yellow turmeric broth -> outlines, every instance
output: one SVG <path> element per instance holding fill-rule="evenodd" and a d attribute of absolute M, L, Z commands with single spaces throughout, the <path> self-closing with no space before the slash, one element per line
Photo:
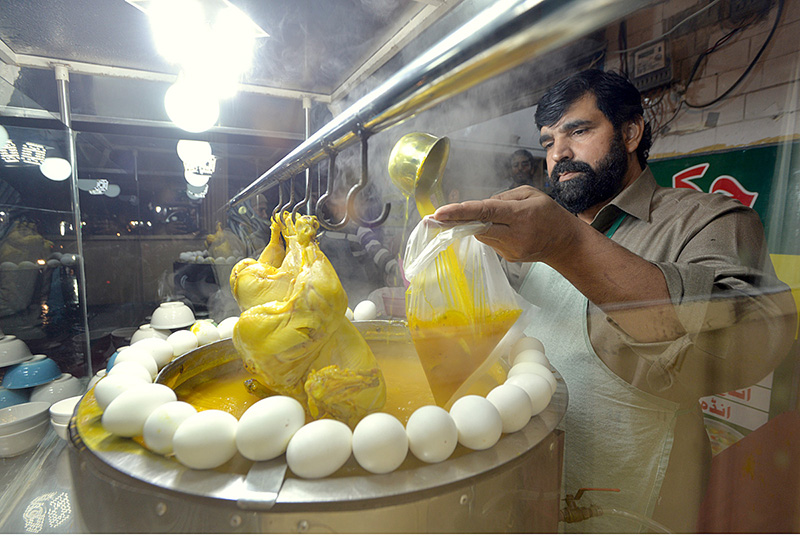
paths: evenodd
<path fill-rule="evenodd" d="M 441 304 L 431 305 L 427 296 L 410 286 L 407 296 L 407 317 L 412 339 L 435 400 L 437 404 L 444 407 L 453 395 L 472 374 L 482 366 L 494 348 L 521 314 L 521 310 L 513 303 L 504 308 L 486 302 L 488 298 L 478 291 L 477 300 L 473 293 L 473 285 L 482 283 L 469 281 L 452 247 L 447 247 L 434 262 L 436 283 L 442 296 L 446 297 Z M 435 212 L 430 191 L 417 190 L 415 194 L 418 209 L 423 216 Z M 417 277 L 433 277 L 434 270 Z M 479 394 L 487 394 L 478 386 Z M 483 275 L 478 273 L 476 279 Z"/>

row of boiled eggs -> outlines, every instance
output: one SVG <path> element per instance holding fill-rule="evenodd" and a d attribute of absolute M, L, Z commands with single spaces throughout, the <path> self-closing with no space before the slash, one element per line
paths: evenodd
<path fill-rule="evenodd" d="M 178 355 L 182 355 L 194 337 L 195 345 L 209 343 L 214 327 L 220 335 L 227 335 L 236 319 L 232 317 L 216 326 L 206 320 L 195 323 L 190 330 L 175 332 L 167 339 L 145 339 L 119 351 L 113 368 L 95 385 L 95 397 L 103 412 L 101 422 L 109 432 L 124 437 L 141 436 L 148 449 L 160 454 L 173 454 L 180 463 L 194 469 L 211 469 L 226 463 L 238 452 L 246 458 L 255 461 L 269 460 L 285 453 L 288 467 L 301 478 L 321 478 L 332 474 L 346 463 L 351 454 L 365 470 L 378 474 L 392 472 L 404 461 L 409 450 L 424 463 L 436 463 L 448 459 L 459 443 L 475 451 L 491 448 L 504 433 L 513 433 L 523 428 L 531 417 L 546 409 L 557 385 L 540 341 L 533 338 L 521 338 L 511 349 L 511 368 L 506 382 L 492 390 L 486 397 L 468 395 L 456 401 L 449 412 L 437 406 L 423 406 L 411 415 L 405 427 L 395 417 L 385 413 L 371 414 L 360 421 L 353 431 L 343 423 L 328 418 L 305 424 L 305 410 L 295 399 L 273 395 L 254 404 L 239 419 L 221 410 L 198 411 L 187 403 L 180 401 L 169 387 L 152 383 L 158 370 Z"/>
<path fill-rule="evenodd" d="M 74 254 L 67 254 L 53 253 L 50 258 L 46 261 L 39 259 L 35 262 L 25 260 L 17 264 L 11 261 L 7 261 L 0 263 L 0 271 L 31 270 L 35 269 L 38 270 L 44 267 L 53 268 L 57 268 L 61 266 L 73 266 L 77 264 L 78 260 L 78 256 Z"/>
<path fill-rule="evenodd" d="M 193 251 L 181 252 L 179 255 L 179 261 L 186 263 L 211 264 L 229 264 L 233 265 L 240 259 L 234 256 L 222 257 L 210 257 L 208 250 L 198 251 Z"/>

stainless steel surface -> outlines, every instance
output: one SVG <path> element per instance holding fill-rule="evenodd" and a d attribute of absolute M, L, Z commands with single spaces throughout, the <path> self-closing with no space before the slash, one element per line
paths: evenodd
<path fill-rule="evenodd" d="M 288 466 L 284 458 L 280 458 L 267 461 L 254 463 L 246 475 L 245 484 L 249 492 L 247 497 L 236 502 L 241 509 L 269 510 L 273 507 L 283 484 Z"/>
<path fill-rule="evenodd" d="M 35 449 L 17 457 L 0 459 L 0 534 L 34 533 L 47 534 L 82 533 L 87 531 L 80 520 L 75 507 L 75 492 L 72 482 L 66 442 L 58 438 L 54 430 L 48 425 L 48 433 Z"/>
<path fill-rule="evenodd" d="M 71 461 L 75 481 L 83 481 L 77 491 L 81 512 L 90 530 L 107 531 L 109 521 L 93 511 L 97 501 L 105 502 L 112 494 L 127 495 L 125 512 L 113 512 L 143 529 L 162 531 L 176 528 L 156 513 L 163 510 L 180 516 L 181 529 L 205 531 L 267 531 L 294 532 L 304 522 L 348 532 L 426 531 L 481 532 L 555 530 L 559 500 L 562 436 L 554 430 L 566 411 L 567 393 L 562 380 L 549 407 L 518 433 L 506 435 L 491 449 L 475 452 L 460 446 L 449 460 L 429 466 L 416 461 L 412 454 L 399 469 L 387 475 L 371 475 L 360 469 L 352 457 L 342 470 L 327 478 L 307 481 L 288 474 L 274 501 L 269 492 L 276 491 L 284 456 L 277 459 L 272 467 L 259 467 L 238 455 L 219 470 L 200 471 L 188 469 L 175 461 L 149 452 L 129 440 L 103 442 L 103 449 L 88 449 L 73 421 L 70 427 Z M 162 370 L 157 381 L 174 386 L 176 382 L 204 380 L 242 365 L 229 338 L 186 354 Z M 370 344 L 377 339 L 391 345 L 412 344 L 405 323 L 371 322 L 359 326 Z M 149 497 L 132 512 L 133 497 Z M 508 500 L 498 504 L 497 497 L 506 494 Z M 444 515 L 431 515 L 439 507 Z M 108 516 L 109 507 L 99 508 Z M 513 519 L 511 528 L 502 525 Z M 218 513 L 211 521 L 209 511 Z"/>
<path fill-rule="evenodd" d="M 236 204 L 293 176 L 330 155 L 356 142 L 359 129 L 365 129 L 368 135 L 382 131 L 494 76 L 583 36 L 647 4 L 648 0 L 617 1 L 610 0 L 507 0 L 495 3 L 439 42 L 336 117 L 230 200 L 228 204 Z"/>

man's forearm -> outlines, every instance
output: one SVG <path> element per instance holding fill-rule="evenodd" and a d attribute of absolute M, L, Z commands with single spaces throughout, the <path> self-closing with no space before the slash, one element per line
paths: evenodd
<path fill-rule="evenodd" d="M 560 251 L 554 252 L 545 262 L 560 273 L 592 302 L 599 307 L 627 333 L 640 342 L 672 341 L 684 333 L 671 301 L 664 275 L 658 267 L 612 241 L 588 225 L 580 225 L 569 244 Z"/>

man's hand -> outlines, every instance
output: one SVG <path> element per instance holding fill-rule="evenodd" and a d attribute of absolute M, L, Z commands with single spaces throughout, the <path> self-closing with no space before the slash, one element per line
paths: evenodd
<path fill-rule="evenodd" d="M 673 340 L 684 332 L 675 314 L 664 277 L 659 268 L 616 243 L 564 209 L 544 193 L 532 187 L 522 186 L 482 201 L 469 201 L 440 207 L 433 215 L 436 220 L 453 222 L 478 220 L 492 223 L 490 229 L 475 237 L 494 249 L 506 259 L 513 262 L 544 262 L 560 273 L 591 301 L 602 309 L 630 335 L 641 342 Z"/>
<path fill-rule="evenodd" d="M 552 262 L 574 239 L 575 226 L 583 224 L 544 193 L 530 186 L 522 186 L 499 194 L 489 199 L 478 201 L 469 201 L 447 205 L 439 208 L 433 216 L 436 220 L 449 222 L 470 221 L 481 221 L 493 223 L 491 227 L 484 233 L 476 235 L 477 239 L 493 248 L 505 259 L 512 262 Z"/>

